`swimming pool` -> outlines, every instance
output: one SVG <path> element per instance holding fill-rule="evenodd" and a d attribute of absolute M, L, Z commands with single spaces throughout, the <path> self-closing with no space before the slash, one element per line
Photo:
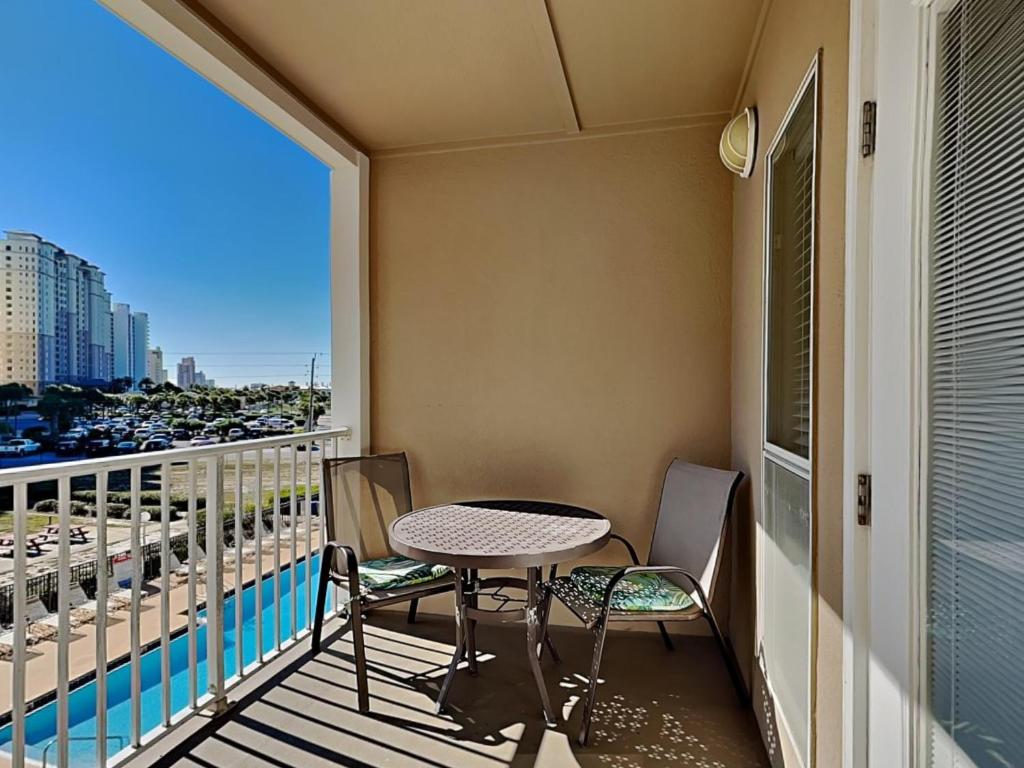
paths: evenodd
<path fill-rule="evenodd" d="M 69 748 L 71 766 L 95 766 L 96 736 L 96 690 L 94 680 L 77 688 L 69 694 Z M 107 677 L 107 724 L 108 752 L 111 756 L 130 744 L 130 664 L 126 662 L 110 670 Z M 162 690 L 160 650 L 158 646 L 141 655 L 141 721 L 143 733 L 160 726 L 162 719 Z M 26 758 L 41 763 L 46 746 L 56 738 L 56 701 L 30 712 L 26 718 Z M 183 633 L 170 642 L 171 690 L 172 714 L 187 709 L 191 702 L 188 666 L 188 633 Z M 247 665 L 257 660 L 256 631 L 256 587 L 253 583 L 242 592 L 243 621 L 242 628 L 243 663 Z M 224 661 L 226 679 L 236 674 L 235 597 L 233 593 L 224 600 Z M 276 646 L 274 635 L 274 575 L 263 577 L 262 592 L 262 646 L 265 653 Z M 291 637 L 292 569 L 286 566 L 280 573 L 281 613 L 281 641 Z M 306 590 L 306 561 L 300 561 L 295 566 L 298 629 L 308 627 L 309 606 Z M 200 696 L 206 692 L 207 680 L 206 625 L 197 626 L 197 689 Z M 0 731 L 0 750 L 10 753 L 13 727 L 9 724 Z M 315 590 L 319 555 L 314 553 L 312 560 L 313 573 L 312 586 Z M 56 745 L 47 752 L 48 766 L 56 763 Z"/>

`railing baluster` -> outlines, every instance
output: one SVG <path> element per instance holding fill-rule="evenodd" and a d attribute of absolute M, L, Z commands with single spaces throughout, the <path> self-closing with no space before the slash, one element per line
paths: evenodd
<path fill-rule="evenodd" d="M 224 609 L 223 568 L 224 549 L 223 524 L 223 496 L 224 460 L 222 455 L 207 459 L 206 530 L 207 552 L 207 598 L 206 602 L 207 624 L 207 658 L 208 690 L 212 697 L 212 708 L 217 714 L 226 710 L 224 656 Z"/>
<path fill-rule="evenodd" d="M 26 671 L 27 657 L 26 648 L 27 618 L 26 597 L 27 580 L 15 578 L 13 585 L 13 644 L 12 703 L 12 767 L 23 768 L 25 761 Z M 14 525 L 13 558 L 15 574 L 25 574 L 27 567 L 26 540 L 27 530 L 27 485 L 19 482 L 14 488 Z"/>
<path fill-rule="evenodd" d="M 58 768 L 67 768 L 70 764 L 68 733 L 70 725 L 69 700 L 70 602 L 70 477 L 64 476 L 58 479 L 58 556 L 57 560 L 58 578 L 57 596 L 58 600 L 58 640 L 56 701 L 57 705 L 57 733 L 58 743 L 57 756 Z"/>
<path fill-rule="evenodd" d="M 132 465 L 130 472 L 131 538 L 130 542 L 132 570 L 131 580 L 130 639 L 130 742 L 133 747 L 141 746 L 142 727 L 141 718 L 141 665 L 140 656 L 141 638 L 140 633 L 141 595 L 141 585 L 143 574 L 142 554 L 140 537 L 141 527 L 141 465 Z"/>
<path fill-rule="evenodd" d="M 312 595 L 312 520 L 311 512 L 312 458 L 314 443 L 311 441 L 306 444 L 305 459 L 305 504 L 304 515 L 306 528 L 305 543 L 305 594 L 306 602 L 305 609 L 306 627 L 311 628 L 314 601 Z"/>
<path fill-rule="evenodd" d="M 263 589 L 263 493 L 262 476 L 263 448 L 257 451 L 255 473 L 255 501 L 254 508 L 255 540 L 257 563 L 255 578 L 255 618 L 256 654 L 258 663 L 262 664 L 264 659 L 263 644 L 262 601 Z"/>
<path fill-rule="evenodd" d="M 96 606 L 95 631 L 96 683 L 96 765 L 100 768 L 105 768 L 107 761 L 107 604 L 108 595 L 107 572 L 107 502 L 108 472 L 101 471 L 96 474 L 96 510 L 97 534 L 96 571 L 97 587 L 95 596 Z"/>
<path fill-rule="evenodd" d="M 243 525 L 244 503 L 243 467 L 244 463 L 244 452 L 240 451 L 236 456 L 235 471 L 235 519 L 234 523 L 235 541 L 234 553 L 235 563 L 234 589 L 235 605 L 235 632 L 236 672 L 240 677 L 243 673 L 244 661 L 243 634 L 243 591 L 244 581 L 242 572 L 243 564 L 243 547 L 244 529 Z"/>
<path fill-rule="evenodd" d="M 273 501 L 274 547 L 274 635 L 274 646 L 277 651 L 281 651 L 281 568 L 280 547 L 281 505 L 280 501 L 281 489 L 281 452 L 279 444 L 274 446 L 274 497 Z"/>
<path fill-rule="evenodd" d="M 290 483 L 289 515 L 290 519 L 290 568 L 289 572 L 291 613 L 291 636 L 293 641 L 297 639 L 298 627 L 298 604 L 297 600 L 298 582 L 296 577 L 297 557 L 297 533 L 296 526 L 298 518 L 296 513 L 297 499 L 297 453 L 296 446 L 294 442 L 289 445 L 290 455 L 289 469 Z"/>
<path fill-rule="evenodd" d="M 161 556 L 160 639 L 163 725 L 169 728 L 172 714 L 171 705 L 170 611 L 170 493 L 172 465 L 168 462 L 161 464 Z"/>
<path fill-rule="evenodd" d="M 197 461 L 188 461 L 188 529 L 187 534 L 188 556 L 188 643 L 189 687 L 190 707 L 196 709 L 198 696 L 197 651 L 197 574 L 198 540 L 197 532 L 198 522 Z"/>

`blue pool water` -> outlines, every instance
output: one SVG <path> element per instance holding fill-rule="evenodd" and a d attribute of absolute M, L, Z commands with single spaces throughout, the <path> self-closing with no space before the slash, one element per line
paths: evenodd
<path fill-rule="evenodd" d="M 70 761 L 72 766 L 95 766 L 96 732 L 96 689 L 94 681 L 74 689 L 69 695 L 70 741 Z M 130 666 L 127 662 L 110 670 L 107 679 L 107 724 L 108 754 L 112 755 L 130 744 Z M 162 725 L 162 688 L 160 651 L 158 647 L 141 655 L 142 694 L 141 699 L 142 733 Z M 56 703 L 52 702 L 31 712 L 26 718 L 26 759 L 42 762 L 44 748 L 56 737 Z M 172 714 L 189 708 L 188 636 L 185 632 L 170 642 L 171 690 Z M 257 660 L 256 631 L 256 589 L 254 584 L 242 591 L 243 612 L 242 641 L 244 665 Z M 272 574 L 262 580 L 262 648 L 266 653 L 275 647 L 274 628 L 274 578 Z M 225 677 L 236 675 L 235 595 L 224 600 L 225 627 L 224 652 Z M 291 637 L 292 568 L 284 568 L 280 574 L 281 610 L 281 641 Z M 306 561 L 301 561 L 295 567 L 298 629 L 306 628 L 310 612 L 306 588 Z M 205 623 L 197 627 L 197 692 L 203 696 L 207 686 L 207 656 Z M 10 753 L 13 727 L 8 725 L 0 731 L 0 750 Z M 315 591 L 319 556 L 314 553 L 312 587 Z M 47 753 L 47 765 L 55 765 L 56 749 L 54 744 Z M 126 622 L 111 625 L 111 631 L 128 631 Z"/>

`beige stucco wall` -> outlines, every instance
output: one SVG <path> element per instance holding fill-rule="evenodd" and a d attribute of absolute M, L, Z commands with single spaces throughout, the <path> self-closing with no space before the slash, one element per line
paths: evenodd
<path fill-rule="evenodd" d="M 752 474 L 755 489 L 760 487 L 760 408 L 764 155 L 816 51 L 822 48 L 819 234 L 817 281 L 815 456 L 816 483 L 814 521 L 817 527 L 818 629 L 815 726 L 817 766 L 836 766 L 841 764 L 842 544 L 842 457 L 844 205 L 849 6 L 847 0 L 773 0 L 741 105 L 757 105 L 760 121 L 757 169 L 752 179 L 734 181 L 733 245 L 732 396 L 732 455 L 734 465 Z M 754 648 L 754 537 L 758 492 L 746 496 L 738 518 L 736 570 L 733 591 L 732 632 L 742 659 L 752 659 Z"/>
<path fill-rule="evenodd" d="M 506 496 L 564 500 L 601 510 L 646 555 L 665 467 L 673 456 L 724 467 L 730 462 L 730 326 L 731 180 L 717 159 L 718 126 L 551 143 L 377 159 L 371 162 L 371 430 L 373 450 L 409 452 L 416 505 L 470 497 Z M 608 547 L 602 557 L 621 562 L 626 552 Z"/>

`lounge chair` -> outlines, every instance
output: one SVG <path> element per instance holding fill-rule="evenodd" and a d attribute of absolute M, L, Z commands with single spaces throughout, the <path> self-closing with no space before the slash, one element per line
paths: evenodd
<path fill-rule="evenodd" d="M 657 621 L 664 644 L 670 651 L 674 648 L 664 622 L 703 619 L 708 622 L 742 702 L 749 698 L 736 659 L 723 637 L 712 609 L 720 562 L 722 540 L 742 473 L 689 464 L 676 458 L 667 469 L 647 566 L 641 565 L 634 547 L 620 535 L 611 535 L 628 549 L 632 566 L 583 566 L 574 568 L 570 575 L 546 582 L 542 637 L 546 636 L 551 597 L 557 597 L 596 637 L 579 741 L 582 746 L 587 744 L 596 696 L 602 654 L 608 623 L 615 621 Z"/>
<path fill-rule="evenodd" d="M 14 646 L 14 631 L 10 630 L 0 634 L 0 660 L 9 660 L 13 658 Z M 26 646 L 36 645 L 41 639 L 31 634 L 27 633 L 25 638 Z"/>
<path fill-rule="evenodd" d="M 30 631 L 33 626 L 39 626 L 51 628 L 56 632 L 59 628 L 59 618 L 58 614 L 49 612 L 49 611 L 38 596 L 31 596 L 26 602 L 26 614 L 30 623 Z M 78 626 L 82 623 L 73 616 L 69 616 L 69 626 L 73 628 Z"/>
<path fill-rule="evenodd" d="M 409 623 L 414 622 L 419 598 L 454 590 L 454 575 L 449 568 L 394 555 L 388 543 L 387 523 L 412 510 L 409 470 L 405 453 L 365 457 L 329 459 L 323 461 L 323 486 L 326 493 L 327 537 L 320 570 L 312 640 L 313 655 L 320 651 L 324 612 L 328 585 L 332 582 L 348 594 L 342 605 L 352 628 L 357 684 L 358 710 L 364 713 L 369 710 L 368 676 L 362 625 L 362 612 L 370 608 L 409 602 Z M 374 558 L 359 560 L 354 548 L 345 541 L 357 542 L 362 556 Z M 353 522 L 361 523 L 353 529 Z"/>
<path fill-rule="evenodd" d="M 206 567 L 206 555 L 202 547 L 197 545 L 196 571 L 197 575 L 201 575 L 205 573 Z M 188 560 L 184 564 L 180 564 L 174 572 L 176 576 L 186 579 L 188 578 L 190 568 Z"/>
<path fill-rule="evenodd" d="M 83 622 L 94 622 L 99 611 L 99 604 L 97 600 L 89 598 L 81 585 L 77 582 L 72 582 L 69 592 L 69 597 L 72 608 L 72 616 Z M 126 608 L 125 602 L 121 600 L 107 599 L 107 614 Z"/>
<path fill-rule="evenodd" d="M 108 604 L 112 601 L 120 606 L 117 610 L 125 609 L 131 606 L 132 600 L 132 589 L 129 587 L 125 588 L 120 586 L 120 584 L 112 577 L 108 579 Z"/>

